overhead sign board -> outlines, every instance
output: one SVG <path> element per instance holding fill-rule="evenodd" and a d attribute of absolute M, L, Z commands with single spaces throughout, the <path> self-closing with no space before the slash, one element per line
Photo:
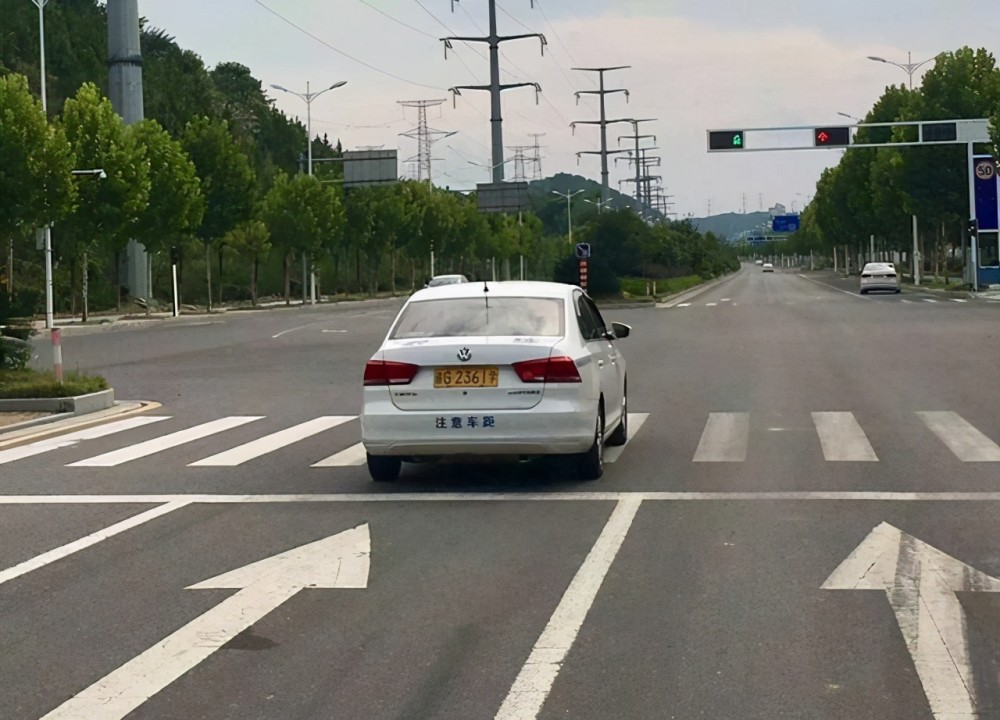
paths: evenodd
<path fill-rule="evenodd" d="M 344 170 L 344 187 L 348 188 L 397 183 L 399 179 L 397 150 L 370 150 L 368 151 L 347 151 L 343 152 Z"/>
<path fill-rule="evenodd" d="M 516 213 L 529 210 L 528 182 L 506 182 L 504 183 L 495 183 L 477 184 L 477 203 L 479 211 L 485 213 Z"/>
<path fill-rule="evenodd" d="M 974 181 L 976 215 L 979 231 L 995 231 L 1000 230 L 1000 210 L 998 210 L 998 179 L 995 162 L 992 156 L 984 155 L 975 155 L 972 170 Z"/>
<path fill-rule="evenodd" d="M 796 215 L 783 215 L 779 216 L 775 216 L 772 221 L 772 231 L 782 233 L 792 233 L 798 231 L 800 226 L 800 216 Z"/>

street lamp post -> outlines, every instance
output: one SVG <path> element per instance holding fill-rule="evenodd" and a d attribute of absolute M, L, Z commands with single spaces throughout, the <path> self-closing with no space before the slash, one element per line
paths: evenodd
<path fill-rule="evenodd" d="M 581 189 L 573 193 L 562 193 L 552 189 L 552 193 L 566 199 L 567 203 L 568 219 L 568 237 L 570 246 L 573 245 L 572 211 L 572 198 L 585 191 Z"/>
<path fill-rule="evenodd" d="M 44 253 L 46 296 L 46 329 L 51 330 L 54 326 L 54 313 L 51 226 L 47 223 L 43 229 L 44 239 L 43 243 Z M 44 9 L 47 4 L 48 0 L 31 0 L 37 6 L 39 13 L 40 67 L 40 92 L 43 111 L 47 119 L 47 86 L 46 79 L 44 13 Z"/>
<path fill-rule="evenodd" d="M 598 207 L 598 212 L 602 213 L 605 206 L 613 202 L 614 198 L 609 198 L 606 200 L 600 201 L 596 201 L 588 199 L 585 199 L 585 202 L 587 202 Z"/>
<path fill-rule="evenodd" d="M 313 157 L 312 146 L 313 138 L 311 130 L 311 102 L 328 91 L 342 87 L 347 84 L 346 81 L 340 81 L 322 90 L 315 93 L 310 92 L 310 84 L 307 80 L 305 93 L 299 93 L 275 84 L 270 84 L 271 88 L 297 96 L 306 103 L 307 111 L 307 133 L 308 137 L 307 148 L 307 171 L 309 176 L 313 176 Z M 316 280 L 315 269 L 313 269 L 310 278 L 310 304 L 316 305 Z M 306 298 L 306 288 L 307 260 L 303 254 L 303 303 Z"/>
<path fill-rule="evenodd" d="M 868 56 L 868 59 L 877 62 L 893 65 L 902 69 L 908 74 L 909 80 L 909 89 L 913 90 L 913 75 L 918 69 L 927 63 L 936 60 L 937 56 L 928 59 L 916 64 L 912 63 L 912 53 L 908 52 L 908 62 L 904 64 L 894 62 L 878 56 Z M 916 214 L 911 215 L 912 224 L 913 246 L 913 261 L 912 263 L 914 284 L 919 287 L 920 283 L 921 261 L 919 247 L 918 220 Z"/>

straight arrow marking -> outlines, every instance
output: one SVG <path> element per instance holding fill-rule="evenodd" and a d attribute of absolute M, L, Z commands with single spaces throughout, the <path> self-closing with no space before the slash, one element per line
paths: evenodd
<path fill-rule="evenodd" d="M 939 720 L 971 720 L 979 716 L 964 612 L 955 592 L 1000 592 L 1000 581 L 983 573 L 886 523 L 882 523 L 843 561 L 821 587 L 830 590 L 880 590 L 885 592 L 893 610 L 935 718 Z"/>
<path fill-rule="evenodd" d="M 367 588 L 370 560 L 370 538 L 368 524 L 284 552 L 191 586 L 187 589 L 239 588 L 238 592 L 122 666 L 46 715 L 42 720 L 121 720 L 178 678 L 195 667 L 240 633 L 250 627 L 305 588 Z"/>

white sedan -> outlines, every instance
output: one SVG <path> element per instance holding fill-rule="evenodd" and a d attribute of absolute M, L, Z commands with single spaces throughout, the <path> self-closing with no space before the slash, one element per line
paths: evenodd
<path fill-rule="evenodd" d="M 860 281 L 860 294 L 864 295 L 872 291 L 888 291 L 898 294 L 902 291 L 899 277 L 895 267 L 892 263 L 883 262 L 867 263 L 862 270 Z"/>
<path fill-rule="evenodd" d="M 631 327 L 616 322 L 609 327 L 593 302 L 581 289 L 570 285 L 542 282 L 474 282 L 423 289 L 410 297 L 398 314 L 380 348 L 365 367 L 361 428 L 369 472 L 375 482 L 396 480 L 403 462 L 459 461 L 476 458 L 518 459 L 550 455 L 564 456 L 584 480 L 602 477 L 604 445 L 624 445 L 627 440 L 627 367 L 615 341 L 629 336 Z"/>

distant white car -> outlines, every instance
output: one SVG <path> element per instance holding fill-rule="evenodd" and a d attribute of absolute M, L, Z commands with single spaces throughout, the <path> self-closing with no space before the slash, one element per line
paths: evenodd
<path fill-rule="evenodd" d="M 755 261 L 755 264 L 759 266 L 763 265 L 763 260 L 759 259 Z"/>
<path fill-rule="evenodd" d="M 593 301 L 576 286 L 543 282 L 475 283 L 454 284 L 421 290 L 406 300 L 381 346 L 365 366 L 361 428 L 369 472 L 375 482 L 396 480 L 403 462 L 430 462 L 479 458 L 517 459 L 550 455 L 564 456 L 584 480 L 602 477 L 604 445 L 624 445 L 628 436 L 627 366 L 615 343 L 630 334 L 631 327 L 616 322 L 608 327 Z"/>
<path fill-rule="evenodd" d="M 469 281 L 466 276 L 459 274 L 454 274 L 450 275 L 441 275 L 433 277 L 424 287 L 435 287 L 452 284 L 468 283 Z"/>
<path fill-rule="evenodd" d="M 774 272 L 773 264 L 768 262 L 769 263 L 763 263 L 762 267 L 762 271 L 765 272 Z"/>
<path fill-rule="evenodd" d="M 885 262 L 867 263 L 862 270 L 860 281 L 860 294 L 864 295 L 872 291 L 889 291 L 897 294 L 901 292 L 900 280 L 894 264 Z"/>

